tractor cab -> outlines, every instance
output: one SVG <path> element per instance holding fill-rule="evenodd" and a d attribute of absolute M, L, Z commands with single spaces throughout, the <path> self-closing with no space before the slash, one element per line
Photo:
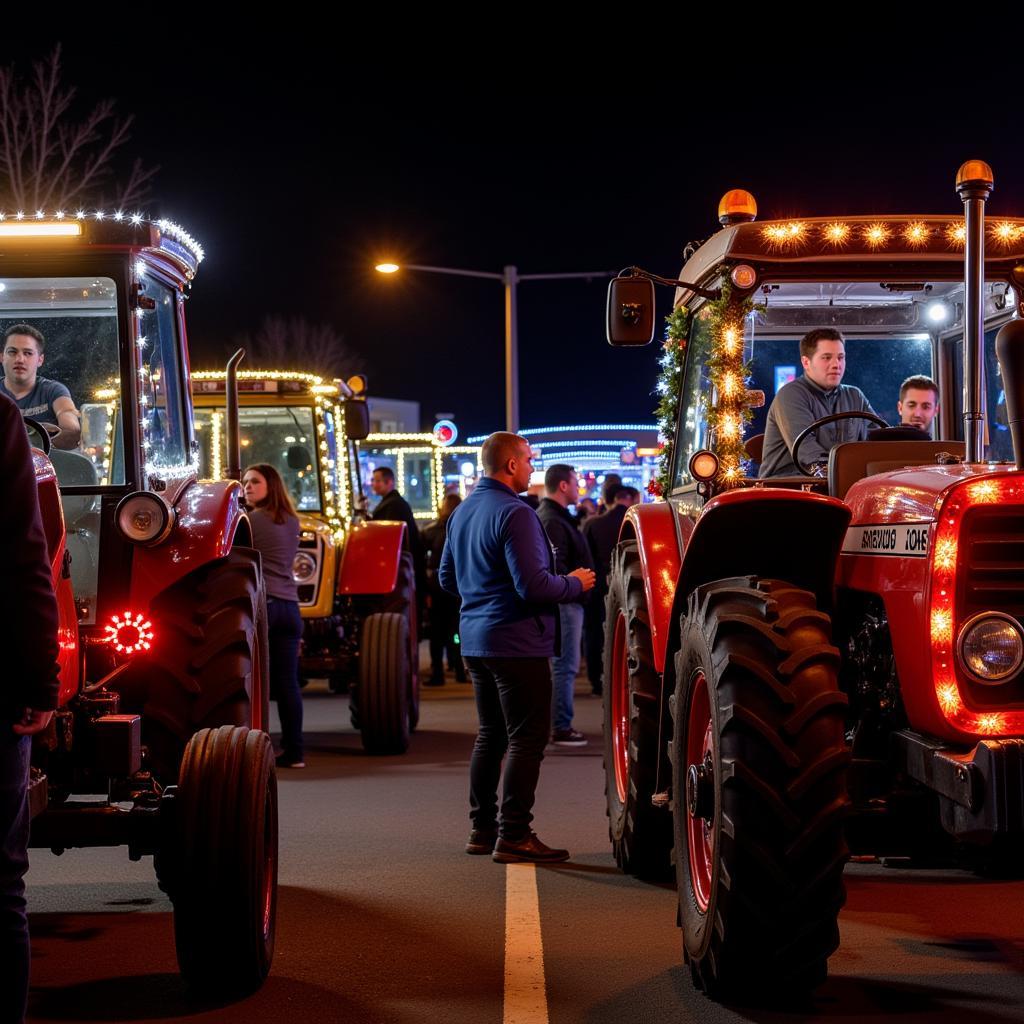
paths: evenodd
<path fill-rule="evenodd" d="M 38 354 L 35 376 L 39 405 L 22 410 L 46 427 L 50 414 L 46 389 L 59 385 L 81 415 L 81 434 L 70 443 L 58 436 L 49 455 L 60 486 L 79 624 L 99 629 L 128 598 L 121 587 L 98 587 L 101 564 L 116 565 L 125 555 L 124 539 L 114 527 L 114 513 L 120 498 L 133 491 L 165 492 L 172 479 L 179 484 L 195 476 L 182 302 L 202 256 L 201 246 L 168 221 L 154 224 L 132 217 L 81 217 L 0 220 L 3 268 L 0 283 L 0 331 L 26 325 Z M 26 372 L 23 355 L 15 350 L 4 358 L 5 379 L 15 394 Z"/>

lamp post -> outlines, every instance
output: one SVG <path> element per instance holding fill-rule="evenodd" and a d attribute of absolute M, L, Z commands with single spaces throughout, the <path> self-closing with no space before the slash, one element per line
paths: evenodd
<path fill-rule="evenodd" d="M 607 271 L 520 275 L 515 265 L 506 265 L 502 273 L 485 272 L 427 265 L 387 263 L 380 263 L 374 268 L 380 273 L 394 273 L 402 269 L 502 281 L 504 287 L 505 307 L 505 398 L 506 430 L 514 434 L 519 430 L 517 287 L 520 282 L 542 280 L 588 279 L 616 276 L 614 272 Z"/>

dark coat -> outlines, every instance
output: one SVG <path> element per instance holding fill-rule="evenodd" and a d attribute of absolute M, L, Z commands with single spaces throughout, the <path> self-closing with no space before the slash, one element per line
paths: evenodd
<path fill-rule="evenodd" d="M 564 507 L 546 496 L 541 501 L 537 513 L 543 525 L 549 541 L 555 553 L 556 573 L 567 574 L 578 568 L 594 569 L 594 563 L 590 550 L 580 530 L 576 520 Z M 577 603 L 585 604 L 590 596 L 588 592 L 577 597 Z"/>
<path fill-rule="evenodd" d="M 4 498 L 0 505 L 0 565 L 4 566 L 5 582 L 0 591 L 0 632 L 5 660 L 0 687 L 0 723 L 19 719 L 24 709 L 49 710 L 57 707 L 58 687 L 58 610 L 52 584 L 48 551 L 39 508 L 37 485 L 26 430 L 19 410 L 9 398 L 0 395 L 0 477 L 4 482 Z"/>
<path fill-rule="evenodd" d="M 583 591 L 580 580 L 555 574 L 553 553 L 536 513 L 505 484 L 486 476 L 477 483 L 471 495 L 456 508 L 449 520 L 439 573 L 444 590 L 461 596 L 460 637 L 464 657 L 550 657 L 558 654 L 558 620 L 555 604 L 574 601 Z"/>
<path fill-rule="evenodd" d="M 627 511 L 627 505 L 613 505 L 610 509 L 596 516 L 589 517 L 583 524 L 582 533 L 589 546 L 594 562 L 599 586 L 606 581 L 610 571 L 612 555 L 617 544 L 619 532 Z"/>

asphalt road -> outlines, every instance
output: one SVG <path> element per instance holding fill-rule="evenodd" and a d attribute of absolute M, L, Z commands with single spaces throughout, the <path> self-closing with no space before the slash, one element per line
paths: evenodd
<path fill-rule="evenodd" d="M 860 863 L 847 869 L 848 901 L 841 918 L 842 946 L 831 962 L 830 978 L 805 1007 L 761 1010 L 717 1005 L 693 990 L 681 962 L 673 889 L 641 883 L 619 874 L 610 855 L 604 810 L 599 701 L 579 695 L 576 722 L 592 739 L 585 749 L 550 752 L 542 771 L 535 828 L 548 843 L 569 846 L 573 859 L 560 867 L 518 869 L 517 883 L 535 881 L 541 952 L 525 956 L 531 970 L 542 970 L 546 985 L 534 986 L 532 1016 L 515 1020 L 506 990 L 519 982 L 506 972 L 506 897 L 510 869 L 461 852 L 467 832 L 467 765 L 476 721 L 469 688 L 450 681 L 443 689 L 426 692 L 421 724 L 408 756 L 367 758 L 348 724 L 347 701 L 323 692 L 306 693 L 307 770 L 280 773 L 281 861 L 277 950 L 271 975 L 259 993 L 227 1003 L 193 1002 L 177 975 L 169 904 L 156 886 L 149 861 L 131 864 L 123 850 L 71 851 L 61 857 L 34 850 L 28 882 L 34 958 L 31 1021 L 234 1021 L 474 1024 L 523 1024 L 576 1022 L 743 1021 L 1003 1022 L 1024 1020 L 1024 883 L 980 881 L 965 872 L 894 870 Z"/>

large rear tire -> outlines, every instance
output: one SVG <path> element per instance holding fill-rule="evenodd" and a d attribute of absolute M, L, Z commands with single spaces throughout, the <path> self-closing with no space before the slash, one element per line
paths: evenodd
<path fill-rule="evenodd" d="M 814 595 L 783 582 L 746 578 L 725 579 L 695 590 L 681 623 L 681 648 L 676 657 L 675 725 L 671 746 L 677 884 L 684 951 L 695 983 L 713 997 L 744 1000 L 807 990 L 825 980 L 828 958 L 839 943 L 837 916 L 846 896 L 841 875 L 848 856 L 843 826 L 850 807 L 845 778 L 850 756 L 845 739 L 846 696 L 838 687 L 839 652 L 831 644 L 830 618 L 817 609 Z"/>
<path fill-rule="evenodd" d="M 147 765 L 165 785 L 177 779 L 185 744 L 198 729 L 234 725 L 266 730 L 269 723 L 269 657 L 266 600 L 259 553 L 251 548 L 235 547 L 224 557 L 195 570 L 157 596 L 150 607 L 155 636 L 152 649 L 143 657 L 134 659 L 126 673 L 112 685 L 123 694 L 125 710 L 139 710 L 143 721 L 143 741 L 147 749 Z"/>
<path fill-rule="evenodd" d="M 372 754 L 400 754 L 407 750 L 410 737 L 410 709 L 409 620 L 405 615 L 393 612 L 371 614 L 364 620 L 359 649 L 358 718 L 364 750 Z"/>
<path fill-rule="evenodd" d="M 647 878 L 671 878 L 671 819 L 668 813 L 652 806 L 651 799 L 655 791 L 659 759 L 663 757 L 659 739 L 660 677 L 654 666 L 652 638 L 638 549 L 635 541 L 621 543 L 614 553 L 607 600 L 604 659 L 604 691 L 605 787 L 610 839 L 618 866 L 628 873 Z M 663 786 L 668 784 L 668 761 L 663 759 Z"/>
<path fill-rule="evenodd" d="M 185 749 L 175 801 L 171 856 L 163 859 L 163 881 L 173 903 L 176 952 L 182 974 L 190 984 L 207 991 L 242 993 L 257 989 L 269 972 L 274 952 L 276 919 L 278 851 L 277 785 L 272 745 L 266 733 L 239 727 L 228 726 L 196 732 Z"/>

